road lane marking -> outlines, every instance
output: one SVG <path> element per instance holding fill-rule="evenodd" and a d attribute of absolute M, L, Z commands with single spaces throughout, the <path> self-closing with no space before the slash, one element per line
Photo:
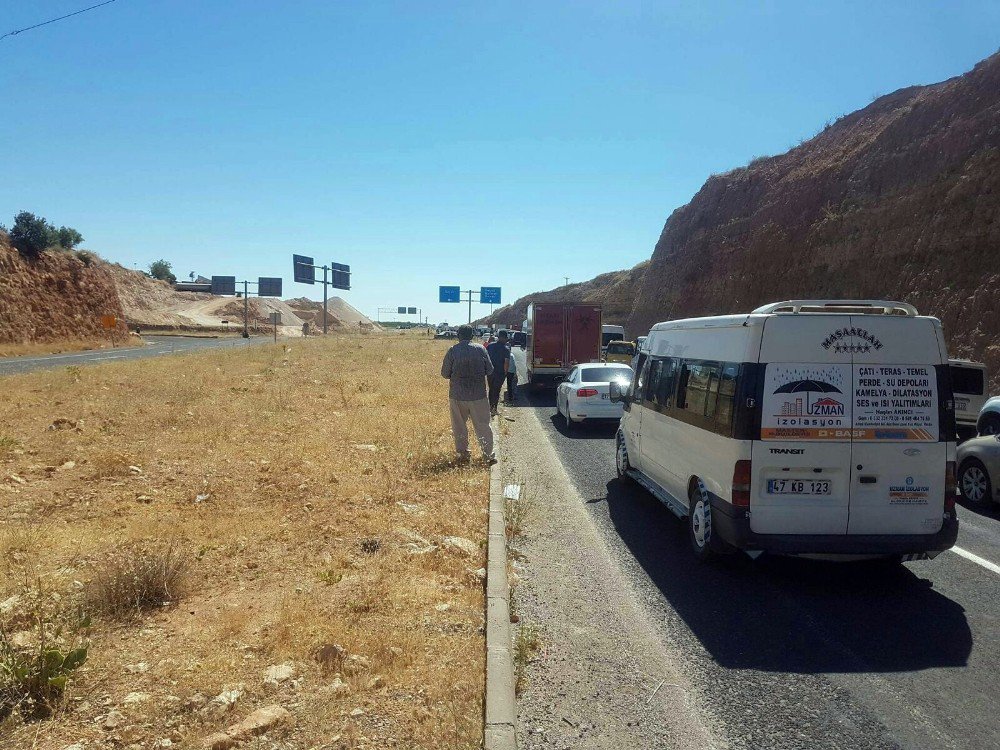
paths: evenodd
<path fill-rule="evenodd" d="M 991 571 L 996 574 L 1000 575 L 1000 566 L 957 546 L 951 547 L 951 551 Z"/>

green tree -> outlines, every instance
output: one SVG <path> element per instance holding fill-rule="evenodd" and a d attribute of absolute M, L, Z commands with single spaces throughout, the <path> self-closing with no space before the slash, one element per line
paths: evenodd
<path fill-rule="evenodd" d="M 164 259 L 160 259 L 150 264 L 149 269 L 149 275 L 154 278 L 168 282 L 172 284 L 176 283 L 176 277 L 172 272 L 172 264 Z"/>
<path fill-rule="evenodd" d="M 27 257 L 36 257 L 50 246 L 58 243 L 58 232 L 43 217 L 37 217 L 32 213 L 23 210 L 15 216 L 14 223 L 9 233 L 11 244 L 23 255 Z"/>
<path fill-rule="evenodd" d="M 75 229 L 63 226 L 59 228 L 57 233 L 58 237 L 58 244 L 64 249 L 69 250 L 74 248 L 85 240 L 80 233 Z"/>

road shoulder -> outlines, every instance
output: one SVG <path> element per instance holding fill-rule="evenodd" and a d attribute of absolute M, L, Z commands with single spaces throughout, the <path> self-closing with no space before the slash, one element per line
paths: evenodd
<path fill-rule="evenodd" d="M 517 747 L 636 748 L 719 747 L 690 698 L 688 685 L 640 605 L 628 577 L 612 557 L 585 508 L 585 499 L 579 495 L 541 428 L 533 409 L 507 409 L 505 414 L 514 418 L 502 449 L 503 481 L 522 485 L 522 501 L 530 505 L 523 534 L 517 541 L 517 585 L 513 594 L 520 628 L 537 628 L 541 648 L 525 667 L 518 703 Z"/>

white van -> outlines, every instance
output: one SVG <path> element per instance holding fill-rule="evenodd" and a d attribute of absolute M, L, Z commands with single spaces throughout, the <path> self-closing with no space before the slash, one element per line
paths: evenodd
<path fill-rule="evenodd" d="M 754 557 L 765 551 L 805 555 L 881 556 L 902 559 L 930 558 L 954 545 L 957 536 L 954 408 L 947 353 L 940 322 L 900 302 L 807 300 L 772 303 L 749 314 L 677 320 L 655 325 L 636 360 L 636 376 L 626 393 L 613 386 L 609 395 L 626 403 L 617 438 L 617 474 L 636 480 L 688 522 L 693 551 L 702 558 L 740 548 Z"/>
<path fill-rule="evenodd" d="M 625 331 L 623 326 L 617 325 L 602 325 L 601 330 L 601 353 L 605 354 L 608 344 L 612 341 L 625 339 Z"/>
<path fill-rule="evenodd" d="M 987 401 L 986 388 L 986 364 L 960 359 L 949 359 L 955 404 L 955 417 L 959 440 L 965 440 L 977 436 L 977 423 L 981 410 Z"/>

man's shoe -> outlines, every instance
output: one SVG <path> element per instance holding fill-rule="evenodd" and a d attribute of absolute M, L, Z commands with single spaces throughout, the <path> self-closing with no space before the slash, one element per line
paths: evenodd
<path fill-rule="evenodd" d="M 456 457 L 455 463 L 459 465 L 464 465 L 469 463 L 471 459 L 471 453 L 465 453 L 463 454 L 458 454 Z"/>
<path fill-rule="evenodd" d="M 488 457 L 487 462 L 490 466 L 497 464 L 498 460 L 495 455 L 494 456 Z"/>

